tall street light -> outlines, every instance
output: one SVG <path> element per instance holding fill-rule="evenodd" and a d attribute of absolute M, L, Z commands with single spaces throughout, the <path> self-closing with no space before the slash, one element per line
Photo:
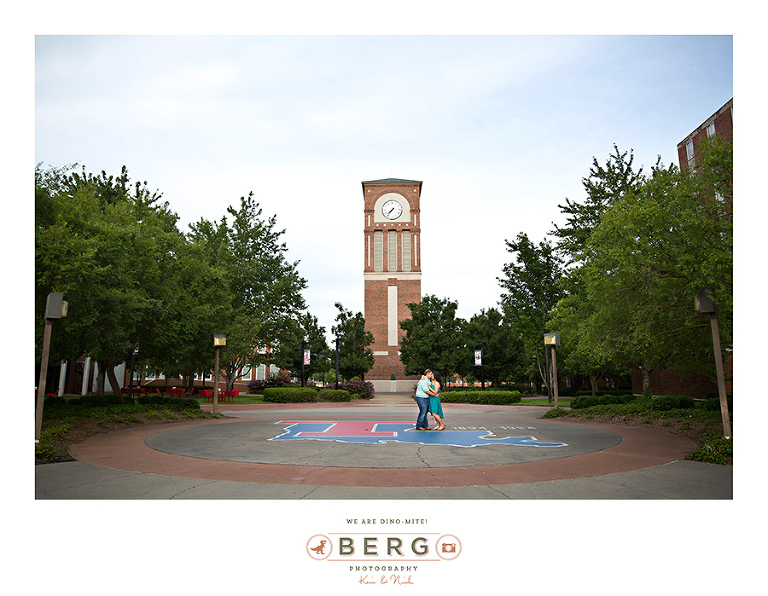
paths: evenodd
<path fill-rule="evenodd" d="M 213 414 L 217 415 L 217 410 L 219 390 L 219 369 L 220 349 L 226 346 L 226 334 L 213 334 L 213 345 L 215 349 L 215 360 L 214 383 L 213 410 Z"/>
<path fill-rule="evenodd" d="M 134 375 L 135 360 L 139 352 L 138 348 L 135 348 L 132 352 L 131 356 L 130 367 L 129 393 L 129 397 L 132 398 Z"/>
<path fill-rule="evenodd" d="M 552 402 L 551 382 L 550 371 L 550 360 L 549 351 L 546 346 L 546 340 L 545 343 L 545 385 L 547 390 L 548 404 Z M 537 333 L 543 336 L 547 335 L 547 330 L 542 330 Z"/>
<path fill-rule="evenodd" d="M 479 366 L 481 370 L 481 386 L 484 390 L 485 386 L 484 367 L 484 347 L 482 342 L 476 344 L 475 349 L 475 366 L 478 367 Z"/>
<path fill-rule="evenodd" d="M 335 339 L 335 372 L 336 378 L 335 385 L 335 389 L 338 389 L 339 377 L 339 344 L 341 339 L 338 335 Z"/>
<path fill-rule="evenodd" d="M 53 320 L 66 317 L 68 308 L 68 303 L 63 300 L 63 294 L 59 293 L 49 293 L 46 302 L 44 335 L 41 358 L 40 373 L 37 394 L 36 412 L 35 421 L 35 443 L 39 443 L 41 432 L 43 409 L 43 404 L 46 394 L 46 382 Z"/>
<path fill-rule="evenodd" d="M 306 340 L 302 340 L 301 357 L 301 387 L 305 387 L 305 364 L 307 367 L 310 363 L 310 349 L 308 348 L 308 344 Z"/>
<path fill-rule="evenodd" d="M 731 439 L 731 426 L 726 393 L 724 375 L 717 311 L 713 301 L 708 295 L 711 290 L 708 288 L 700 288 L 694 299 L 694 306 L 696 311 L 710 315 L 711 328 L 713 339 L 713 345 L 719 396 L 724 433 L 726 439 Z"/>
<path fill-rule="evenodd" d="M 560 345 L 560 334 L 556 332 L 554 333 L 545 333 L 544 335 L 545 351 L 551 346 L 552 350 L 552 382 L 554 397 L 555 408 L 559 407 L 558 381 L 556 365 L 556 346 Z"/>

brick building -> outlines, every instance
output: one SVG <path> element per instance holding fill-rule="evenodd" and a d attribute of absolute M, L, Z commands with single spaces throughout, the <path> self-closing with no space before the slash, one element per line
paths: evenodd
<path fill-rule="evenodd" d="M 364 205 L 364 316 L 367 330 L 373 334 L 374 365 L 364 378 L 373 384 L 376 392 L 409 392 L 420 377 L 407 376 L 400 360 L 399 346 L 405 332 L 399 328 L 399 322 L 411 315 L 407 304 L 421 302 L 421 258 L 420 201 L 422 181 L 387 179 L 362 182 Z"/>
<path fill-rule="evenodd" d="M 720 138 L 729 139 L 732 143 L 733 137 L 733 97 L 728 102 L 699 126 L 677 145 L 680 169 L 696 170 L 696 156 L 703 140 L 716 136 Z"/>

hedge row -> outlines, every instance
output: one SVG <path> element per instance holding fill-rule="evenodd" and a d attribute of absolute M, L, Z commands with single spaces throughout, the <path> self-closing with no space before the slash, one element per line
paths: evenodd
<path fill-rule="evenodd" d="M 490 386 L 486 388 L 467 386 L 448 386 L 443 389 L 443 393 L 452 392 L 498 392 L 505 391 L 509 392 L 530 393 L 530 388 L 524 385 L 502 385 L 498 387 L 494 387 Z"/>
<path fill-rule="evenodd" d="M 352 401 L 352 395 L 348 391 L 341 389 L 327 389 L 323 388 L 317 393 L 317 397 L 318 401 L 332 401 L 336 402 L 347 401 Z"/>
<path fill-rule="evenodd" d="M 467 391 L 454 392 L 454 391 L 441 393 L 441 401 L 448 403 L 462 403 L 477 404 L 500 405 L 519 403 L 523 395 L 518 391 L 505 391 L 499 390 L 493 391 L 483 390 L 471 392 Z"/>
<path fill-rule="evenodd" d="M 272 387 L 263 389 L 263 395 L 264 401 L 275 403 L 308 403 L 320 401 L 332 401 L 336 402 L 352 400 L 352 396 L 347 390 L 323 389 L 319 390 L 311 387 Z"/>
<path fill-rule="evenodd" d="M 602 390 L 597 390 L 595 393 L 597 397 L 603 396 L 618 395 L 632 395 L 632 389 L 604 389 Z M 592 396 L 592 389 L 580 389 L 575 392 L 575 397 L 586 396 Z"/>
<path fill-rule="evenodd" d="M 662 411 L 678 409 L 692 409 L 696 407 L 696 403 L 691 397 L 683 396 L 666 395 L 651 398 L 651 404 L 654 410 L 662 410 Z"/>
<path fill-rule="evenodd" d="M 632 402 L 647 401 L 647 406 L 654 410 L 661 411 L 665 411 L 679 409 L 692 409 L 696 407 L 696 403 L 691 397 L 685 396 L 666 395 L 658 396 L 648 399 L 626 394 L 618 395 L 579 396 L 572 399 L 570 403 L 570 407 L 575 410 L 596 406 L 620 404 L 626 404 Z"/>
<path fill-rule="evenodd" d="M 570 406 L 573 409 L 579 409 L 599 405 L 620 404 L 624 404 L 634 400 L 636 396 L 630 395 L 620 395 L 608 394 L 593 396 L 591 394 L 578 396 L 571 399 Z"/>
<path fill-rule="evenodd" d="M 714 411 L 720 411 L 721 407 L 719 397 L 710 397 L 704 402 L 703 407 L 704 409 Z M 727 396 L 728 411 L 733 411 L 733 400 L 732 396 Z"/>

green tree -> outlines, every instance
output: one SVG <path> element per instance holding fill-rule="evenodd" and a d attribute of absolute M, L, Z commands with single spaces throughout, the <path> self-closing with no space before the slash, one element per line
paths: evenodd
<path fill-rule="evenodd" d="M 221 372 L 228 390 L 251 367 L 271 362 L 271 353 L 259 353 L 258 345 L 278 345 L 290 340 L 294 328 L 290 322 L 297 319 L 306 306 L 301 292 L 306 288 L 306 281 L 298 274 L 298 262 L 289 262 L 286 257 L 287 245 L 280 240 L 285 230 L 276 230 L 276 217 L 263 218 L 261 208 L 251 193 L 246 197 L 241 197 L 239 208 L 227 207 L 231 222 L 225 216 L 218 222 L 200 221 L 190 226 L 189 239 L 203 246 L 211 265 L 220 270 L 228 291 L 227 312 L 218 332 L 227 334 L 227 345 L 221 352 Z"/>
<path fill-rule="evenodd" d="M 465 375 L 473 364 L 471 347 L 467 343 L 465 330 L 466 322 L 462 319 L 455 317 L 458 303 L 447 298 L 440 299 L 433 295 L 427 295 L 418 303 L 411 303 L 407 305 L 411 310 L 411 317 L 400 322 L 400 326 L 406 333 L 401 342 L 401 360 L 408 375 L 422 374 L 426 369 L 439 370 L 444 380 L 448 380 L 455 374 Z"/>
<path fill-rule="evenodd" d="M 529 359 L 534 358 L 541 378 L 549 387 L 549 376 L 545 370 L 545 355 L 541 331 L 548 330 L 552 310 L 565 293 L 562 283 L 564 272 L 563 263 L 550 242 L 545 240 L 536 245 L 531 242 L 525 233 L 519 233 L 515 242 L 506 241 L 508 251 L 514 255 L 514 261 L 503 266 L 504 278 L 497 278 L 501 286 L 505 291 L 501 297 L 501 304 L 505 319 L 519 331 Z"/>
<path fill-rule="evenodd" d="M 552 331 L 558 331 L 561 335 L 562 347 L 558 349 L 559 369 L 564 372 L 587 376 L 594 393 L 598 382 L 608 374 L 618 374 L 625 369 L 600 347 L 600 338 L 591 338 L 585 324 L 594 313 L 594 304 L 586 298 L 583 286 L 583 267 L 590 256 L 586 248 L 591 235 L 600 223 L 602 215 L 624 196 L 639 189 L 646 179 L 642 166 L 635 172 L 633 151 L 621 152 L 614 143 L 614 151 L 608 157 L 604 165 L 600 165 L 594 156 L 588 176 L 581 180 L 586 196 L 582 203 L 568 199 L 558 207 L 566 217 L 566 224 L 562 227 L 555 225 L 556 250 L 568 267 L 562 281 L 562 286 L 569 293 L 558 306 L 550 326 Z"/>
<path fill-rule="evenodd" d="M 527 354 L 519 333 L 509 320 L 504 318 L 499 310 L 492 308 L 482 310 L 479 314 L 472 317 L 468 323 L 466 336 L 470 341 L 470 348 L 480 341 L 483 345 L 483 368 L 485 377 L 493 381 L 494 386 L 499 387 L 502 381 L 520 380 L 527 362 Z"/>
<path fill-rule="evenodd" d="M 621 375 L 629 372 L 628 368 L 620 362 L 611 359 L 613 353 L 605 348 L 599 336 L 592 335 L 597 331 L 590 325 L 590 317 L 594 315 L 594 303 L 584 298 L 585 293 L 568 294 L 558 302 L 551 314 L 550 329 L 561 334 L 561 346 L 557 348 L 558 370 L 560 374 L 571 374 L 587 377 L 593 394 L 596 395 L 598 383 L 609 375 Z"/>
<path fill-rule="evenodd" d="M 59 327 L 52 350 L 52 359 L 77 357 L 86 353 L 99 364 L 98 391 L 103 394 L 105 374 L 114 390 L 120 387 L 113 368 L 131 353 L 145 330 L 156 320 L 160 301 L 156 293 L 162 282 L 163 240 L 179 235 L 175 217 L 166 204 L 159 203 L 160 194 L 149 192 L 145 183 L 137 183 L 131 188 L 126 167 L 117 178 L 103 173 L 96 175 L 52 169 L 45 170 L 39 165 L 36 169 L 36 226 L 35 249 L 36 283 L 36 338 L 40 337 L 45 299 L 49 292 L 62 292 L 70 305 L 69 314 Z"/>
<path fill-rule="evenodd" d="M 289 371 L 292 376 L 300 377 L 302 370 L 302 346 L 304 342 L 311 355 L 309 365 L 304 365 L 304 374 L 306 379 L 317 373 L 324 373 L 330 369 L 328 358 L 331 352 L 325 338 L 325 328 L 319 325 L 316 317 L 307 312 L 302 314 L 295 323 L 294 327 L 295 331 L 275 348 L 275 357 L 274 364 L 280 368 Z"/>
<path fill-rule="evenodd" d="M 354 313 L 344 308 L 342 304 L 337 302 L 335 306 L 339 311 L 335 319 L 336 323 L 332 328 L 332 334 L 341 339 L 339 346 L 339 373 L 344 379 L 349 380 L 359 376 L 362 381 L 366 373 L 374 365 L 374 355 L 370 346 L 374 340 L 373 334 L 365 329 L 365 321 L 362 312 Z"/>
<path fill-rule="evenodd" d="M 552 234 L 557 239 L 556 246 L 557 250 L 569 265 L 583 260 L 583 251 L 592 232 L 597 226 L 603 213 L 625 194 L 637 189 L 645 179 L 642 166 L 636 173 L 633 165 L 634 157 L 632 151 L 622 153 L 614 143 L 614 153 L 610 154 L 604 166 L 600 165 L 594 156 L 588 177 L 581 179 L 586 195 L 584 201 L 580 203 L 567 198 L 565 204 L 557 205 L 566 217 L 566 225 L 561 227 L 556 225 Z"/>
<path fill-rule="evenodd" d="M 720 193 L 731 187 L 727 172 L 732 172 L 732 150 L 720 142 L 709 155 L 711 170 L 697 173 L 681 172 L 674 166 L 654 168 L 652 176 L 637 190 L 626 194 L 604 214 L 587 244 L 588 262 L 584 271 L 586 296 L 594 304 L 594 314 L 589 317 L 590 339 L 615 360 L 623 359 L 642 370 L 644 390 L 649 387 L 651 371 L 658 368 L 697 369 L 712 359 L 706 357 L 711 348 L 708 322 L 693 311 L 693 298 L 700 287 L 710 286 L 720 313 L 722 341 L 725 350 L 731 345 L 732 329 L 733 255 L 730 201 Z"/>
<path fill-rule="evenodd" d="M 154 325 L 146 329 L 145 337 L 139 341 L 141 348 L 139 355 L 142 363 L 165 374 L 182 377 L 188 390 L 192 391 L 195 375 L 212 371 L 214 360 L 214 352 L 211 339 L 213 334 L 219 332 L 221 321 L 226 320 L 229 312 L 227 287 L 220 270 L 208 265 L 203 247 L 196 243 L 186 241 L 182 238 L 173 238 L 173 243 L 164 253 L 167 259 L 162 264 L 164 283 L 160 285 L 159 296 L 161 302 Z"/>

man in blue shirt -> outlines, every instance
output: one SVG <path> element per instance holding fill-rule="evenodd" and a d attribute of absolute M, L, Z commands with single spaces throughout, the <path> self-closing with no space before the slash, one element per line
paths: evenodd
<path fill-rule="evenodd" d="M 431 388 L 431 379 L 434 378 L 431 370 L 427 369 L 417 385 L 416 392 L 416 400 L 419 410 L 419 412 L 415 428 L 417 430 L 429 430 L 427 418 L 429 405 L 429 395 L 425 392 Z"/>

